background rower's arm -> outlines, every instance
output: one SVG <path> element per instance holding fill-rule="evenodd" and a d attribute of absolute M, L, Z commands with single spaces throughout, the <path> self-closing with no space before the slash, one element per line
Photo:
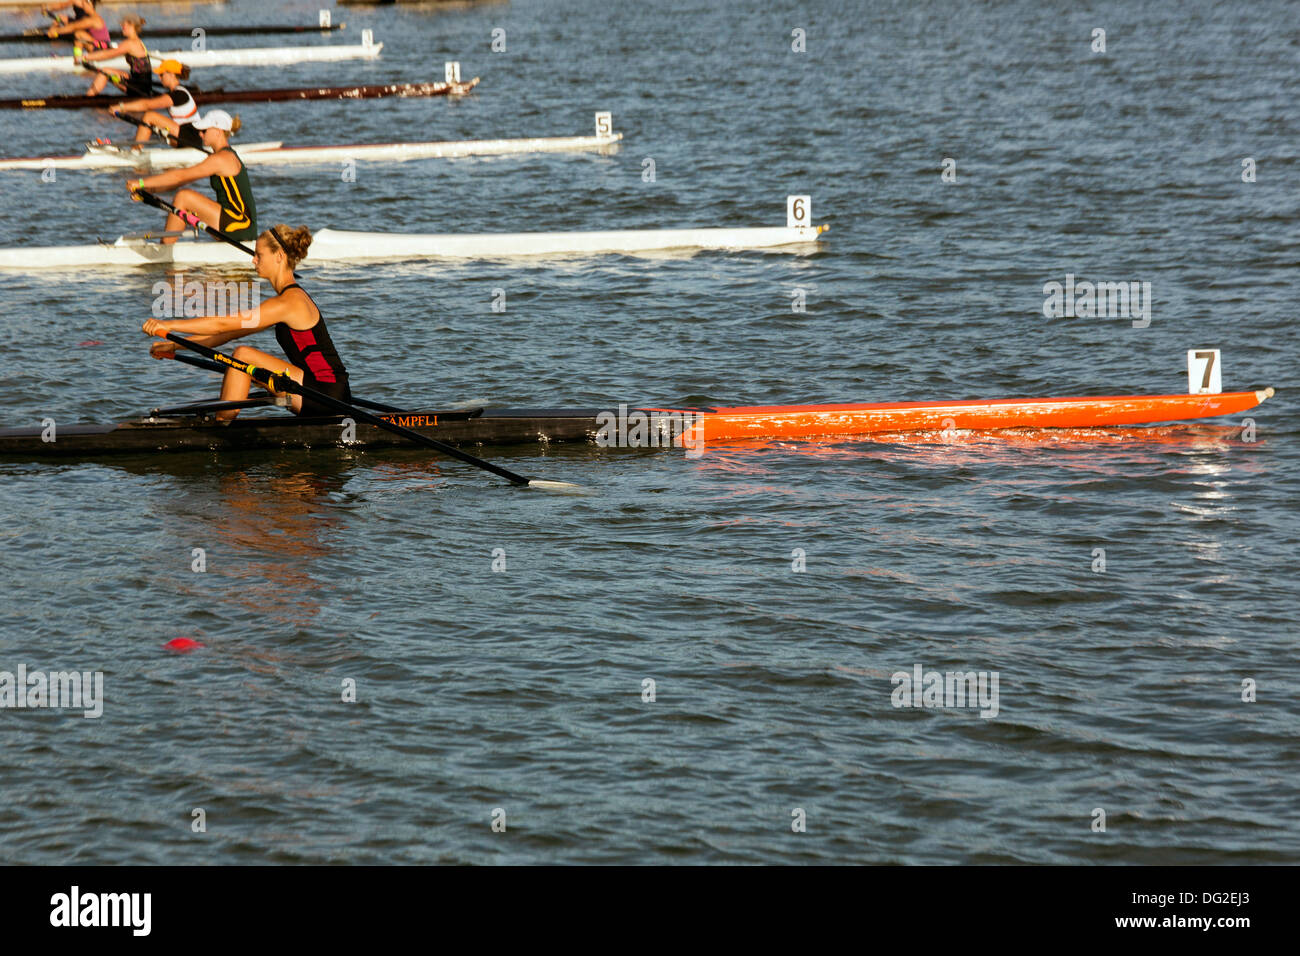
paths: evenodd
<path fill-rule="evenodd" d="M 200 179 L 214 175 L 229 175 L 229 164 L 233 158 L 221 153 L 214 153 L 206 159 L 192 167 L 178 169 L 145 177 L 142 188 L 152 192 L 167 192 Z"/>

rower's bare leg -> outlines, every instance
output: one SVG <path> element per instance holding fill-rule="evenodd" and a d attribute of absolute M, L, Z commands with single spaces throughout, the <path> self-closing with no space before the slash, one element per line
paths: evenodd
<path fill-rule="evenodd" d="M 203 222 L 215 228 L 220 228 L 221 207 L 213 200 L 203 196 L 193 190 L 185 189 L 176 193 L 172 203 L 178 208 L 192 213 Z M 165 225 L 166 232 L 179 231 L 189 225 L 173 213 L 169 213 Z M 177 237 L 168 237 L 161 240 L 165 244 L 173 244 Z"/>
<path fill-rule="evenodd" d="M 275 372 L 287 373 L 293 380 L 301 384 L 303 379 L 302 370 L 274 356 L 249 346 L 239 346 L 233 351 L 233 356 L 236 360 Z M 221 395 L 221 401 L 239 401 L 247 398 L 252 384 L 252 379 L 247 375 L 233 369 L 228 369 L 223 380 Z M 217 421 L 231 421 L 238 415 L 238 409 L 219 411 L 216 415 Z M 301 396 L 290 395 L 290 407 L 295 414 L 299 413 L 301 406 Z"/>
<path fill-rule="evenodd" d="M 153 111 L 146 111 L 140 119 L 148 125 L 138 127 L 135 138 L 139 144 L 148 141 L 153 134 L 150 126 L 166 129 L 172 137 L 177 137 L 179 133 L 179 125 L 165 114 Z"/>

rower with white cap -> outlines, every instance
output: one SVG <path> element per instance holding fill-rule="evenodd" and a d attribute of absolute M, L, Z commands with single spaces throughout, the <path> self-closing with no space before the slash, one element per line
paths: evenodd
<path fill-rule="evenodd" d="M 134 200 L 141 199 L 137 191 L 167 192 L 207 176 L 217 200 L 212 200 L 190 189 L 179 189 L 172 201 L 179 213 L 169 213 L 165 227 L 168 232 L 180 230 L 184 226 L 194 226 L 201 222 L 218 229 L 235 239 L 253 241 L 258 237 L 255 204 L 245 165 L 229 144 L 228 136 L 234 124 L 232 117 L 224 110 L 212 110 L 192 122 L 193 127 L 201 132 L 202 143 L 212 154 L 196 165 L 127 181 Z M 174 243 L 177 237 L 166 237 L 164 243 Z"/>

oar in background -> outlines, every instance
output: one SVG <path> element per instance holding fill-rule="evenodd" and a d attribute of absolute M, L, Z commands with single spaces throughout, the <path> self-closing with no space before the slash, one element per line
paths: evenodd
<path fill-rule="evenodd" d="M 167 129 L 144 122 L 141 116 L 128 112 L 119 112 L 115 109 L 110 109 L 110 114 L 116 118 L 140 128 L 145 128 L 149 130 L 171 146 L 177 146 L 177 141 Z M 212 152 L 206 147 L 198 147 L 205 152 Z M 86 69 L 95 69 L 90 67 Z"/>

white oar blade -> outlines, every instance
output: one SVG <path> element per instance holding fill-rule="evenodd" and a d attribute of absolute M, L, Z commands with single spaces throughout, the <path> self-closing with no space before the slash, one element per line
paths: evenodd
<path fill-rule="evenodd" d="M 588 493 L 589 489 L 581 485 L 569 482 L 538 479 L 529 479 L 527 487 L 536 489 L 561 493 L 576 494 Z"/>

